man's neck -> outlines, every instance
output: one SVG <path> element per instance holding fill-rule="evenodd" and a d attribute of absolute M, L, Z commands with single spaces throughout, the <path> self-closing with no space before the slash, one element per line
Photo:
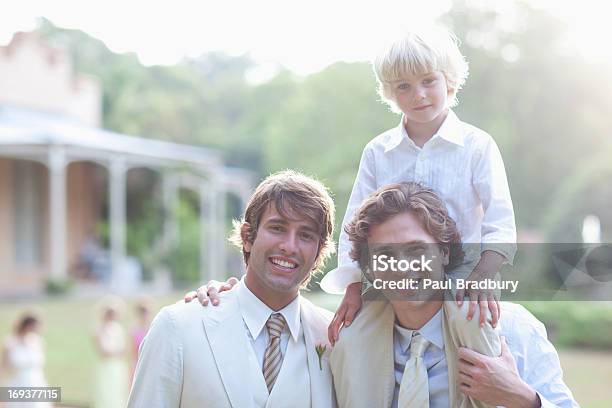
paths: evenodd
<path fill-rule="evenodd" d="M 396 316 L 398 323 L 404 328 L 412 330 L 419 330 L 428 322 L 432 319 L 442 306 L 442 300 L 433 300 L 422 303 L 395 300 L 390 301 Z"/>
<path fill-rule="evenodd" d="M 250 278 L 248 270 L 244 280 L 244 282 L 247 288 L 264 304 L 274 311 L 278 311 L 282 309 L 292 302 L 299 294 L 299 289 L 294 292 L 288 293 L 275 291 L 272 289 L 261 286 L 256 279 Z"/>
<path fill-rule="evenodd" d="M 432 121 L 427 123 L 418 123 L 409 121 L 404 118 L 404 126 L 409 137 L 417 146 L 421 147 L 437 133 L 444 121 L 448 115 L 448 108 Z"/>

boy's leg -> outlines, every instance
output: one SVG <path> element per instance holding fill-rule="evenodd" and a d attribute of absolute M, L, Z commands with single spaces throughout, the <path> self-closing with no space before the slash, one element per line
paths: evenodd
<path fill-rule="evenodd" d="M 457 352 L 460 347 L 465 347 L 485 355 L 495 357 L 501 355 L 501 343 L 498 329 L 491 326 L 491 315 L 488 309 L 486 323 L 482 328 L 479 324 L 480 313 L 478 309 L 472 320 L 467 320 L 467 316 L 469 305 L 468 301 L 463 303 L 462 307 L 458 307 L 453 292 L 444 303 L 444 337 L 447 362 L 449 370 L 449 388 L 454 386 L 454 392 L 450 393 L 452 399 L 454 394 L 455 401 L 451 401 L 451 406 L 461 408 L 475 407 L 480 408 L 491 408 L 491 406 L 462 394 L 459 389 L 457 362 Z"/>

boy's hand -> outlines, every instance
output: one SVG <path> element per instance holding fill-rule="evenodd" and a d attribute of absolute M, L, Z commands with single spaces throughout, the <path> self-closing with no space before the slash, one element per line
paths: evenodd
<path fill-rule="evenodd" d="M 332 347 L 338 339 L 339 333 L 342 327 L 349 327 L 362 306 L 361 292 L 362 282 L 355 282 L 347 286 L 345 295 L 332 320 L 328 328 L 328 337 Z"/>
<path fill-rule="evenodd" d="M 188 303 L 197 297 L 198 301 L 204 306 L 208 306 L 209 302 L 214 306 L 217 306 L 220 302 L 218 294 L 221 292 L 230 290 L 238 283 L 238 279 L 234 277 L 230 277 L 226 282 L 221 282 L 214 280 L 209 281 L 208 283 L 200 287 L 195 291 L 188 292 L 184 297 L 184 302 Z"/>
<path fill-rule="evenodd" d="M 477 305 L 480 310 L 480 327 L 485 325 L 487 313 L 487 307 L 491 313 L 492 319 L 491 325 L 496 328 L 501 312 L 501 308 L 499 302 L 499 292 L 486 290 L 470 289 L 461 289 L 456 291 L 456 298 L 457 304 L 460 308 L 463 303 L 465 296 L 469 296 L 470 300 L 467 318 L 469 321 L 473 318 Z M 502 266 L 506 260 L 504 256 L 494 251 L 487 250 L 482 253 L 480 260 L 470 275 L 466 280 L 473 281 L 479 281 L 487 279 L 494 279 L 499 272 Z"/>

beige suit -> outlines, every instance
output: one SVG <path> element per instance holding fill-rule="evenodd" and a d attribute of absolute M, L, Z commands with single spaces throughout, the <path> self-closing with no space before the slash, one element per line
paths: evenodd
<path fill-rule="evenodd" d="M 221 304 L 216 307 L 203 307 L 197 302 L 167 306 L 159 313 L 143 343 L 128 406 L 134 408 L 215 407 L 253 407 L 253 383 L 248 376 L 263 375 L 259 372 L 254 373 L 248 362 L 251 345 L 247 337 L 235 290 L 221 293 Z M 335 407 L 330 367 L 327 355 L 322 356 L 322 370 L 314 346 L 319 343 L 327 343 L 327 328 L 332 316 L 330 312 L 315 306 L 300 296 L 300 317 L 307 357 L 305 367 L 309 375 L 311 407 Z M 284 378 L 280 387 L 275 386 L 266 406 L 301 406 L 299 401 L 292 400 L 294 393 L 291 384 L 292 378 Z"/>
<path fill-rule="evenodd" d="M 395 386 L 394 365 L 394 329 L 395 315 L 391 304 L 384 300 L 366 301 L 360 313 L 351 326 L 341 331 L 339 340 L 333 349 L 330 358 L 338 407 L 362 408 L 381 407 L 387 408 L 392 404 Z M 452 407 L 490 407 L 484 403 L 467 398 L 459 392 L 457 381 L 457 348 L 462 345 L 483 354 L 497 356 L 501 354 L 501 346 L 498 332 L 487 325 L 485 330 L 480 330 L 478 324 L 478 313 L 470 322 L 466 318 L 468 302 L 459 310 L 454 301 L 445 301 L 443 308 L 444 313 L 443 326 L 444 348 L 448 370 L 449 384 L 457 384 L 449 387 L 449 397 Z"/>

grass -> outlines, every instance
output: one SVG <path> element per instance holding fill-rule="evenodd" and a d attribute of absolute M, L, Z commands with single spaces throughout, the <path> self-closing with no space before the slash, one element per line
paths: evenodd
<path fill-rule="evenodd" d="M 96 309 L 97 300 L 89 300 L 69 298 L 47 298 L 29 302 L 0 303 L 0 338 L 4 339 L 11 330 L 15 320 L 22 311 L 34 307 L 40 312 L 44 321 L 43 329 L 47 353 L 46 373 L 50 384 L 62 386 L 63 402 L 80 406 L 89 406 L 91 402 L 92 377 L 96 359 L 91 336 L 98 320 Z M 581 349 L 561 348 L 559 352 L 564 370 L 566 382 L 583 408 L 612 407 L 612 351 L 596 351 Z M 334 310 L 341 298 L 315 292 L 306 292 L 305 295 L 318 305 Z M 133 327 L 133 301 L 128 301 L 122 322 L 126 328 Z M 156 308 L 171 303 L 183 297 L 180 292 L 156 300 Z M 540 307 L 535 313 L 547 316 L 547 312 Z M 580 313 L 588 313 L 583 304 Z M 554 306 L 555 312 L 559 308 Z"/>

